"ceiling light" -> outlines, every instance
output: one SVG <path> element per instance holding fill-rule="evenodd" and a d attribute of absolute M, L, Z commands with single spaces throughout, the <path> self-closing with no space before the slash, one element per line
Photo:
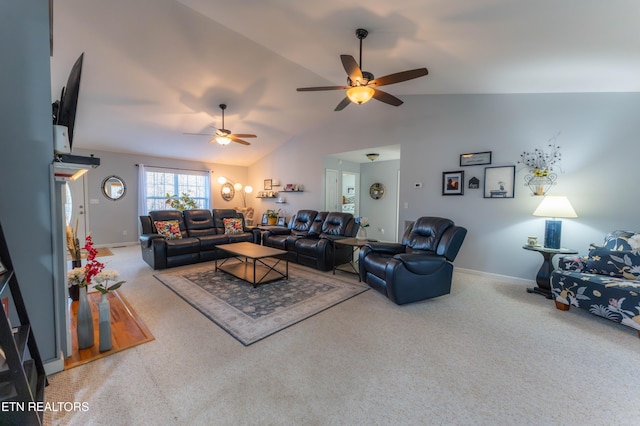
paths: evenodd
<path fill-rule="evenodd" d="M 366 86 L 356 86 L 347 90 L 346 94 L 349 99 L 354 103 L 358 104 L 362 104 L 368 102 L 373 96 L 374 92 L 375 92 L 373 88 Z"/>
<path fill-rule="evenodd" d="M 231 141 L 231 139 L 225 136 L 217 136 L 215 139 L 217 143 L 223 146 L 224 146 L 228 145 Z"/>
<path fill-rule="evenodd" d="M 379 156 L 379 154 L 377 153 L 370 153 L 366 154 L 366 157 L 372 161 L 376 160 Z"/>

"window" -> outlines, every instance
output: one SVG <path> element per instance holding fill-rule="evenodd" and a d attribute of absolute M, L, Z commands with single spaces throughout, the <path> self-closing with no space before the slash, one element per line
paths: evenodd
<path fill-rule="evenodd" d="M 166 202 L 166 194 L 176 195 L 181 196 L 185 193 L 196 201 L 198 208 L 210 209 L 210 185 L 209 172 L 169 169 L 144 166 L 140 165 L 141 178 L 145 182 L 139 187 L 144 189 L 144 193 L 141 196 L 141 200 L 144 204 L 140 210 L 142 214 L 146 214 L 150 211 L 172 209 Z"/>

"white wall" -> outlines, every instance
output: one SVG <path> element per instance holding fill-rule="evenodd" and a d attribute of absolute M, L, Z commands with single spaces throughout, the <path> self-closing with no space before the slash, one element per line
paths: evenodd
<path fill-rule="evenodd" d="M 249 168 L 250 179 L 277 176 L 281 179 L 304 182 L 307 192 L 298 201 L 294 200 L 287 206 L 293 211 L 303 208 L 320 209 L 322 205 L 323 165 L 320 159 L 329 154 L 364 148 L 388 145 L 391 141 L 401 144 L 400 229 L 404 221 L 427 215 L 450 217 L 458 224 L 467 227 L 469 232 L 455 265 L 459 267 L 533 280 L 541 262 L 540 257 L 521 249 L 528 235 L 544 236 L 544 219 L 530 215 L 542 199 L 530 195 L 524 183 L 525 170 L 517 167 L 514 199 L 483 199 L 484 166 L 459 167 L 459 155 L 470 152 L 493 151 L 492 165 L 517 165 L 521 152 L 545 147 L 549 138 L 561 131 L 557 143 L 561 146 L 563 172 L 549 194 L 568 196 L 580 218 L 564 220 L 562 245 L 585 252 L 589 243 L 601 241 L 605 233 L 614 229 L 639 229 L 637 214 L 638 187 L 635 169 L 640 150 L 637 139 L 640 129 L 636 114 L 640 109 L 640 93 L 598 94 L 435 95 L 403 97 L 404 105 L 394 108 L 374 102 L 337 113 L 308 133 L 300 136 Z M 465 184 L 473 175 L 481 180 L 481 189 L 465 189 L 463 196 L 441 196 L 442 172 L 465 170 Z M 423 189 L 414 188 L 414 182 L 423 182 Z"/>

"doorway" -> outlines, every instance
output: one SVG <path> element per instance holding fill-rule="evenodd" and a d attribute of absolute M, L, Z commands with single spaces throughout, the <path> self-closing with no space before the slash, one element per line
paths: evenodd
<path fill-rule="evenodd" d="M 360 174 L 352 172 L 342 172 L 341 192 L 342 196 L 342 206 L 341 211 L 343 212 L 350 213 L 356 217 L 359 216 L 360 180 Z"/>
<path fill-rule="evenodd" d="M 88 225 L 88 219 L 86 213 L 86 204 L 87 192 L 85 175 L 73 181 L 67 181 L 63 187 L 65 224 L 72 227 L 76 231 L 76 235 L 81 245 L 84 245 L 87 233 Z"/>

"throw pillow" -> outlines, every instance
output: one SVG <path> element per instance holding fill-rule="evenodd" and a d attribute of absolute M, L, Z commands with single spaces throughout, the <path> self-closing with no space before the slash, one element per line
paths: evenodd
<path fill-rule="evenodd" d="M 640 233 L 636 233 L 632 231 L 625 231 L 617 230 L 606 235 L 603 246 L 611 250 L 622 251 L 632 251 L 636 252 L 640 251 Z"/>
<path fill-rule="evenodd" d="M 597 248 L 590 251 L 587 261 L 587 272 L 614 277 L 636 280 L 640 277 L 640 253 L 633 251 L 628 251 L 612 250 L 603 247 Z"/>
<path fill-rule="evenodd" d="M 225 229 L 225 234 L 231 235 L 235 234 L 239 234 L 243 232 L 242 220 L 238 218 L 224 218 L 223 221 Z"/>
<path fill-rule="evenodd" d="M 159 235 L 163 235 L 167 239 L 181 239 L 182 237 L 180 230 L 178 221 L 174 220 L 175 221 L 155 221 L 154 224 Z"/>

